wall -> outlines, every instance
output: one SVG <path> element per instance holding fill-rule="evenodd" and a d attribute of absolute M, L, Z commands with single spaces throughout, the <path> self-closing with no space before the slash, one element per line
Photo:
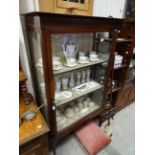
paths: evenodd
<path fill-rule="evenodd" d="M 39 11 L 38 1 L 36 0 L 19 0 L 19 12 L 21 13 L 25 13 L 35 11 Z"/>
<path fill-rule="evenodd" d="M 124 17 L 124 13 L 126 8 L 126 4 L 127 0 L 94 0 L 93 15 L 94 16 L 98 16 L 107 17 L 112 16 L 116 18 L 122 18 Z"/>
<path fill-rule="evenodd" d="M 20 20 L 19 27 L 19 49 L 22 68 L 24 72 L 26 75 L 27 79 L 26 83 L 27 83 L 28 92 L 30 92 L 33 96 L 33 98 L 34 96 L 35 98 L 34 93 L 32 85 L 32 81 L 30 72 L 28 60 L 27 51 L 24 39 L 23 32 L 21 24 L 21 22 Z M 35 11 L 39 10 L 38 9 L 38 5 L 36 0 L 20 0 L 19 3 L 19 9 L 20 13 L 25 13 Z"/>
<path fill-rule="evenodd" d="M 93 15 L 94 16 L 100 16 L 105 17 L 112 16 L 116 18 L 122 18 L 124 17 L 124 13 L 126 6 L 126 1 L 128 0 L 94 0 Z M 23 36 L 22 28 L 21 27 L 21 22 L 19 28 L 21 29 L 19 30 L 20 36 L 19 40 L 20 42 L 20 56 L 22 60 L 21 64 L 22 62 L 23 69 L 28 79 L 27 81 L 28 91 L 33 94 L 32 82 L 29 68 L 27 56 L 24 39 Z M 36 0 L 20 0 L 19 2 L 20 9 L 20 13 L 25 13 L 35 11 L 39 11 L 38 1 Z"/>
<path fill-rule="evenodd" d="M 21 21 L 19 24 L 19 52 L 22 68 L 23 70 L 26 75 L 27 79 L 26 83 L 27 83 L 28 92 L 30 92 L 33 96 L 34 98 L 34 94 L 32 86 L 32 82 L 29 66 L 28 59 L 26 49 L 24 38 L 22 29 L 21 25 Z"/>

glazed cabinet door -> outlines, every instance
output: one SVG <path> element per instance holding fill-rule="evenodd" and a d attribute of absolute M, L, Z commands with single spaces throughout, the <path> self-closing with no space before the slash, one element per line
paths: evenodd
<path fill-rule="evenodd" d="M 52 109 L 52 115 L 53 119 L 55 118 L 56 125 L 55 128 L 57 133 L 63 132 L 63 131 L 68 129 L 81 122 L 85 121 L 89 118 L 95 117 L 103 107 L 106 99 L 105 91 L 107 87 L 108 70 L 113 61 L 112 54 L 112 47 L 114 43 L 113 38 L 115 33 L 110 31 L 96 32 L 78 32 L 71 32 L 67 29 L 62 32 L 47 32 L 47 39 L 48 53 L 48 57 L 50 57 L 51 65 L 50 63 L 51 70 L 50 74 L 51 82 L 50 84 L 51 88 L 51 93 L 53 102 Z"/>

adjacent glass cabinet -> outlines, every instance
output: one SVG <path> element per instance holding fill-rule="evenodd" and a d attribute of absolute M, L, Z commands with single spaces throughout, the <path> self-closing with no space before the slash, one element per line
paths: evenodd
<path fill-rule="evenodd" d="M 122 19 L 117 19 L 94 17 L 90 17 L 74 16 L 34 12 L 24 15 L 25 24 L 24 29 L 26 33 L 29 49 L 29 56 L 30 66 L 32 73 L 36 98 L 37 102 L 40 104 L 45 104 L 44 110 L 42 111 L 50 126 L 53 147 L 55 153 L 55 145 L 57 141 L 86 123 L 94 119 L 102 114 L 108 99 L 109 87 L 109 81 L 111 81 L 111 71 L 114 66 L 114 62 L 115 50 L 117 35 L 121 26 Z"/>

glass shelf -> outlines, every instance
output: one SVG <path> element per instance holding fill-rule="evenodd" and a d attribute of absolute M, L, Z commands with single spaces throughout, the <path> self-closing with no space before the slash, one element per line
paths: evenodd
<path fill-rule="evenodd" d="M 56 108 L 57 107 L 63 105 L 66 103 L 81 97 L 95 91 L 100 89 L 103 88 L 103 85 L 100 84 L 94 81 L 91 81 L 87 83 L 89 85 L 90 84 L 91 86 L 91 82 L 97 83 L 96 84 L 96 86 L 86 90 L 86 91 L 81 92 L 83 93 L 77 93 L 75 90 L 76 86 L 75 88 L 72 88 L 72 90 L 68 91 L 72 93 L 72 96 L 66 99 L 62 99 L 62 101 L 55 101 Z"/>
<path fill-rule="evenodd" d="M 77 66 L 73 67 L 69 67 L 63 66 L 64 67 L 60 70 L 56 71 L 54 71 L 54 75 L 56 75 L 71 71 L 82 68 L 87 67 L 93 65 L 100 64 L 98 63 L 102 63 L 106 60 L 102 60 L 100 59 L 96 61 L 88 61 L 90 62 L 83 64 L 79 64 L 78 62 Z"/>

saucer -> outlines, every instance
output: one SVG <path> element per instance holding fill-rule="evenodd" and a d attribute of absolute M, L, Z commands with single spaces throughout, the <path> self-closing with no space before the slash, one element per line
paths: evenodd
<path fill-rule="evenodd" d="M 88 60 L 93 61 L 98 61 L 100 59 L 98 58 L 93 59 L 91 58 Z"/>
<path fill-rule="evenodd" d="M 55 67 L 53 67 L 53 71 L 54 69 L 55 71 L 63 69 L 63 68 L 62 64 L 61 66 Z"/>
<path fill-rule="evenodd" d="M 68 64 L 67 63 L 63 64 L 68 67 L 73 67 L 77 65 L 77 63 L 70 65 L 72 64 Z"/>
<path fill-rule="evenodd" d="M 89 62 L 88 58 L 86 61 L 82 61 L 78 60 L 78 63 L 82 64 L 89 63 Z"/>

